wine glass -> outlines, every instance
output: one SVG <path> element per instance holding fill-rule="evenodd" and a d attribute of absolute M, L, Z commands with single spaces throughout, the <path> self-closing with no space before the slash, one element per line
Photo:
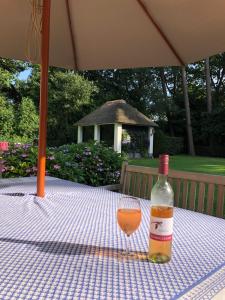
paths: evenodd
<path fill-rule="evenodd" d="M 130 240 L 129 238 L 132 233 L 137 230 L 141 222 L 141 214 L 140 201 L 138 198 L 131 196 L 122 196 L 119 201 L 117 212 L 117 221 L 120 228 L 126 235 L 126 251 L 121 255 L 127 257 L 133 256 L 131 252 L 130 254 Z"/>

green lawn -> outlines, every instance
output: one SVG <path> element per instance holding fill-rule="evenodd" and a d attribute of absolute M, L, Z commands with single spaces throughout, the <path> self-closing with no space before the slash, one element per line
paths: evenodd
<path fill-rule="evenodd" d="M 201 173 L 219 175 L 224 175 L 225 177 L 225 159 L 223 158 L 201 157 L 198 156 L 194 157 L 186 155 L 179 155 L 175 156 L 170 156 L 170 169 L 185 171 L 193 172 L 197 172 Z M 158 159 L 154 159 L 142 158 L 140 159 L 131 159 L 129 160 L 129 164 L 136 165 L 152 167 L 158 167 Z"/>

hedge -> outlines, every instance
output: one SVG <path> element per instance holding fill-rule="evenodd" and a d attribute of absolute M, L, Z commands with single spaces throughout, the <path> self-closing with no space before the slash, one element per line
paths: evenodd
<path fill-rule="evenodd" d="M 197 145 L 196 147 L 195 145 L 195 150 L 197 155 L 204 156 L 220 157 L 223 158 L 225 157 L 225 146 L 215 145 L 214 144 L 212 149 L 208 146 L 201 146 Z"/>
<path fill-rule="evenodd" d="M 161 130 L 156 130 L 154 137 L 154 156 L 156 156 L 156 158 L 159 154 L 166 153 L 167 153 L 171 155 L 175 155 L 178 154 L 183 153 L 184 149 L 184 141 L 182 137 L 173 137 L 165 135 Z"/>

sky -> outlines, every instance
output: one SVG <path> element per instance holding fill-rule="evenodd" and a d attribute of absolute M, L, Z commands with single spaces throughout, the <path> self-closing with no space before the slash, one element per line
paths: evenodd
<path fill-rule="evenodd" d="M 23 80 L 27 80 L 28 77 L 31 73 L 31 69 L 28 69 L 26 70 L 22 72 L 20 72 L 19 76 L 18 74 L 18 79 Z"/>

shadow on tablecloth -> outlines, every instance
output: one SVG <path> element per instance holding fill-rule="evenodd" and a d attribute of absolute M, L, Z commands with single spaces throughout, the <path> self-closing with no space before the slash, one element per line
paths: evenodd
<path fill-rule="evenodd" d="M 112 248 L 108 247 L 103 247 L 92 245 L 81 244 L 65 242 L 55 241 L 34 241 L 18 239 L 10 238 L 0 238 L 0 242 L 14 243 L 19 244 L 23 244 L 28 245 L 28 249 L 34 250 L 47 253 L 59 255 L 75 255 L 73 256 L 82 255 L 91 255 L 99 257 L 103 257 L 114 258 L 119 259 L 121 256 L 121 252 L 123 252 L 123 249 Z M 137 260 L 148 261 L 147 256 L 147 252 L 141 252 L 131 251 L 132 257 L 129 258 L 129 260 Z"/>

